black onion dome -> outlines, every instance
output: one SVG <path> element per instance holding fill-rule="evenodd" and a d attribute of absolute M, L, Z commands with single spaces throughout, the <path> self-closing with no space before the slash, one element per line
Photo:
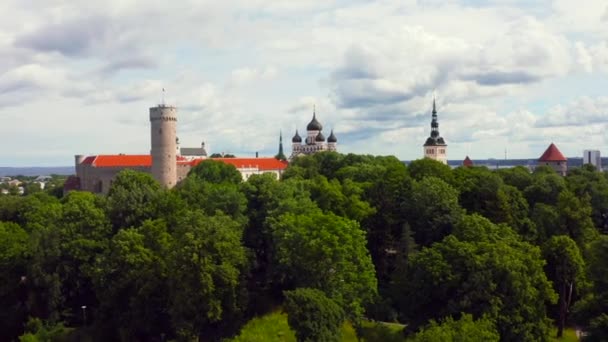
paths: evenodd
<path fill-rule="evenodd" d="M 316 118 L 316 113 L 313 112 L 313 117 L 311 121 L 307 126 L 307 131 L 320 131 L 322 130 L 322 126 L 321 123 L 318 122 Z"/>
<path fill-rule="evenodd" d="M 337 141 L 337 139 L 335 135 L 334 134 L 333 130 L 332 128 L 330 135 L 327 140 L 327 142 L 332 143 L 336 143 Z"/>
<path fill-rule="evenodd" d="M 319 132 L 317 136 L 316 137 L 315 141 L 317 142 L 321 142 L 325 141 L 325 138 L 323 134 L 321 133 L 323 132 Z"/>
<path fill-rule="evenodd" d="M 292 142 L 295 143 L 301 143 L 302 141 L 302 139 L 298 133 L 297 129 L 296 132 L 293 138 L 292 137 Z"/>

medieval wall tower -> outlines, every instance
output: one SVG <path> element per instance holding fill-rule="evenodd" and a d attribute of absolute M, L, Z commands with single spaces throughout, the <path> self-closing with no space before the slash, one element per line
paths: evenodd
<path fill-rule="evenodd" d="M 162 104 L 149 109 L 150 114 L 151 132 L 151 153 L 152 159 L 151 172 L 153 177 L 161 183 L 162 187 L 171 188 L 176 185 L 177 180 L 176 163 L 177 146 L 176 137 L 177 107 L 169 106 Z"/>

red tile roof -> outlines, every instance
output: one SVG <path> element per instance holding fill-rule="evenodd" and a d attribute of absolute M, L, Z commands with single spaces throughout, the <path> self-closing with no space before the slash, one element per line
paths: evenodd
<path fill-rule="evenodd" d="M 552 142 L 543 154 L 539 159 L 539 161 L 543 162 L 547 162 L 568 161 L 555 145 L 554 142 L 553 144 Z"/>
<path fill-rule="evenodd" d="M 91 165 L 95 167 L 150 167 L 152 163 L 152 157 L 149 155 L 124 155 L 104 155 L 90 156 L 84 159 L 83 164 Z M 256 168 L 261 171 L 274 170 L 282 170 L 286 168 L 288 164 L 286 161 L 281 161 L 274 158 L 213 158 L 212 160 L 224 162 L 233 165 L 238 169 L 243 168 Z M 206 159 L 197 159 L 189 161 L 182 157 L 177 156 L 177 164 L 194 166 Z"/>
<path fill-rule="evenodd" d="M 118 155 L 100 155 L 87 157 L 83 162 L 83 164 L 89 164 L 95 167 L 137 167 L 135 166 L 147 167 L 151 166 L 152 160 L 151 155 L 125 155 L 122 154 Z"/>
<path fill-rule="evenodd" d="M 466 157 L 463 162 L 462 165 L 466 167 L 472 167 L 474 165 L 472 161 L 469 157 L 470 156 L 466 156 Z"/>
<path fill-rule="evenodd" d="M 247 168 L 256 168 L 261 171 L 282 170 L 286 168 L 288 164 L 286 161 L 281 161 L 271 157 L 269 158 L 216 158 L 206 159 L 208 160 L 220 161 L 234 166 L 238 169 Z M 197 159 L 192 161 L 192 166 L 196 165 L 205 159 Z"/>

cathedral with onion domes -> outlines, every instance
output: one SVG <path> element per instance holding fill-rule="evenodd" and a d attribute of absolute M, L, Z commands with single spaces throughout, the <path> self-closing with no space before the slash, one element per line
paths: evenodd
<path fill-rule="evenodd" d="M 329 136 L 326 139 L 322 131 L 323 127 L 316 117 L 316 110 L 313 110 L 313 117 L 306 129 L 306 138 L 303 140 L 297 129 L 292 139 L 292 153 L 289 159 L 292 159 L 300 155 L 307 155 L 323 151 L 337 151 L 337 139 L 332 129 Z"/>

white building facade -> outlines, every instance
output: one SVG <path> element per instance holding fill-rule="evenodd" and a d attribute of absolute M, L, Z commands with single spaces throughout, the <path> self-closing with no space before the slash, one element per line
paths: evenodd
<path fill-rule="evenodd" d="M 323 127 L 320 122 L 316 118 L 316 111 L 313 110 L 313 117 L 311 121 L 307 126 L 307 132 L 306 139 L 303 141 L 297 130 L 292 140 L 292 152 L 290 158 L 290 160 L 300 155 L 307 155 L 323 151 L 337 151 L 337 139 L 332 129 L 328 138 L 326 139 L 322 132 Z"/>
<path fill-rule="evenodd" d="M 584 150 L 583 155 L 583 164 L 590 164 L 594 166 L 598 171 L 602 171 L 602 167 L 600 151 L 598 150 Z"/>

